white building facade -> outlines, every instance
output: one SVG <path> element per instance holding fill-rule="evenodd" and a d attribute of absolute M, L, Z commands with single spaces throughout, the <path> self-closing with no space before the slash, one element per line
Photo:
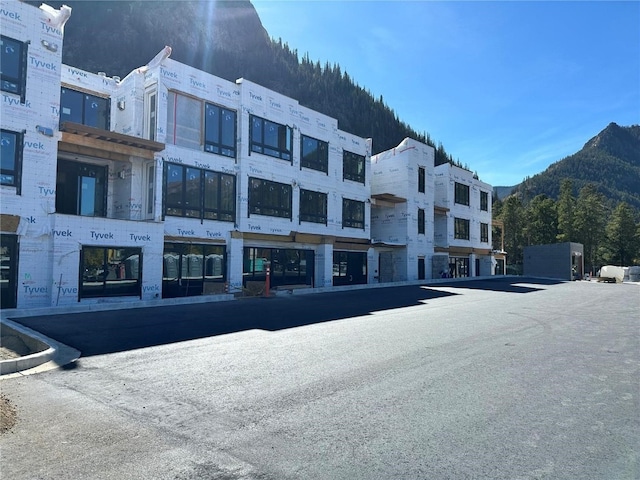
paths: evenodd
<path fill-rule="evenodd" d="M 372 211 L 371 228 L 372 242 L 378 254 L 379 282 L 410 281 L 426 279 L 493 275 L 495 263 L 491 249 L 491 186 L 481 181 L 471 172 L 448 163 L 434 167 L 435 152 L 433 148 L 418 141 L 407 138 L 394 148 L 376 155 L 372 156 Z"/>
<path fill-rule="evenodd" d="M 2 0 L 2 157 L 0 217 L 2 268 L 2 308 L 28 308 L 115 302 L 159 301 L 164 298 L 223 295 L 264 289 L 268 271 L 271 288 L 282 289 L 325 287 L 432 278 L 446 248 L 448 265 L 468 250 L 468 275 L 488 272 L 489 239 L 471 229 L 492 220 L 476 191 L 490 191 L 490 187 L 467 177 L 465 172 L 434 166 L 434 149 L 409 139 L 391 151 L 371 157 L 371 141 L 340 130 L 337 120 L 302 106 L 297 101 L 244 79 L 230 82 L 172 60 L 169 47 L 123 79 L 89 72 L 61 64 L 63 35 L 70 9 L 37 8 L 20 2 Z M 469 205 L 456 204 L 446 176 L 469 186 Z M 469 239 L 457 238 L 455 218 L 469 219 Z"/>
<path fill-rule="evenodd" d="M 474 173 L 449 163 L 435 167 L 434 252 L 433 277 L 468 277 L 494 275 L 495 263 L 492 251 L 492 220 L 491 213 L 492 187 L 478 179 Z"/>
<path fill-rule="evenodd" d="M 130 301 L 239 292 L 253 284 L 264 284 L 269 267 L 271 287 L 318 287 L 369 283 L 370 235 L 370 141 L 339 130 L 336 120 L 300 105 L 297 101 L 240 78 L 235 84 L 171 60 L 169 48 L 122 80 L 62 65 L 63 12 L 4 1 L 2 21 L 3 64 L 2 79 L 2 306 L 8 308 Z"/>
<path fill-rule="evenodd" d="M 399 281 L 422 280 L 431 277 L 431 266 L 434 253 L 434 148 L 412 139 L 406 138 L 395 148 L 373 156 L 371 160 L 372 166 L 372 209 L 371 228 L 372 242 L 376 248 L 378 263 L 378 278 L 381 283 Z"/>

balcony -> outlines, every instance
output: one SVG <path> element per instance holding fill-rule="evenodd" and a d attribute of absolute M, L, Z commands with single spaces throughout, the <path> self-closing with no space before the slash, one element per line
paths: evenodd
<path fill-rule="evenodd" d="M 63 122 L 60 126 L 62 137 L 57 148 L 61 151 L 112 160 L 127 161 L 132 157 L 153 160 L 155 152 L 164 150 L 165 144 L 136 137 L 71 122 Z"/>
<path fill-rule="evenodd" d="M 61 125 L 62 137 L 58 146 L 58 159 L 56 183 L 56 212 L 64 214 L 141 221 L 155 220 L 160 217 L 155 211 L 155 188 L 160 183 L 155 165 L 154 153 L 164 149 L 164 144 L 74 123 L 66 122 Z"/>

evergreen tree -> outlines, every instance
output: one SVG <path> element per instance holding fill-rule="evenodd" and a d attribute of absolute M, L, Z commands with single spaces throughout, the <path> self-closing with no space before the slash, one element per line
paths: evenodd
<path fill-rule="evenodd" d="M 513 195 L 508 197 L 503 201 L 500 219 L 504 224 L 504 239 L 505 247 L 508 257 L 508 263 L 518 265 L 522 265 L 523 259 L 523 243 L 524 209 L 520 200 L 517 196 Z"/>
<path fill-rule="evenodd" d="M 574 233 L 574 221 L 576 199 L 573 194 L 573 182 L 569 179 L 564 179 L 561 184 L 557 206 L 558 224 L 558 231 L 557 240 L 560 242 L 568 242 L 573 241 Z"/>
<path fill-rule="evenodd" d="M 639 253 L 640 247 L 640 243 L 637 234 L 640 225 L 636 225 L 633 214 L 633 211 L 628 204 L 621 202 L 614 210 L 606 227 L 606 237 L 607 241 L 604 247 L 604 260 L 608 263 L 623 266 L 629 266 Z"/>
<path fill-rule="evenodd" d="M 539 245 L 555 243 L 558 233 L 558 217 L 555 202 L 543 194 L 536 196 L 529 204 L 526 209 L 527 224 L 523 227 L 527 245 Z"/>
<path fill-rule="evenodd" d="M 585 268 L 589 271 L 595 271 L 600 259 L 598 257 L 598 247 L 603 244 L 605 237 L 605 224 L 606 226 L 605 214 L 604 197 L 597 190 L 594 184 L 588 184 L 581 189 L 576 203 L 575 214 L 575 221 L 574 226 L 576 239 L 572 240 L 583 244 L 585 259 Z"/>

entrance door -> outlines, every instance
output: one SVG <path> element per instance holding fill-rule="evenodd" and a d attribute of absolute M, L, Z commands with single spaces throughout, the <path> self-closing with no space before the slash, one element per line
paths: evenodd
<path fill-rule="evenodd" d="M 334 286 L 344 285 L 367 284 L 366 252 L 341 252 L 335 251 L 333 257 L 333 282 Z"/>
<path fill-rule="evenodd" d="M 420 280 L 424 280 L 425 278 L 425 261 L 424 257 L 420 257 L 422 258 L 418 258 L 418 279 Z"/>
<path fill-rule="evenodd" d="M 451 276 L 454 278 L 469 277 L 469 257 L 451 257 L 449 265 Z"/>
<path fill-rule="evenodd" d="M 9 235 L 1 234 L 0 239 L 0 308 L 15 308 L 17 305 L 17 267 L 18 263 L 17 259 L 18 255 L 17 240 L 17 235 Z"/>
<path fill-rule="evenodd" d="M 391 252 L 382 252 L 379 256 L 379 283 L 393 282 L 393 256 Z"/>

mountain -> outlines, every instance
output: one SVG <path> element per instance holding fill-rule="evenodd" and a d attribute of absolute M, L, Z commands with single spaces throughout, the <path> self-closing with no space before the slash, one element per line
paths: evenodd
<path fill-rule="evenodd" d="M 557 199 L 562 179 L 572 179 L 576 195 L 583 186 L 590 183 L 595 184 L 597 188 L 613 206 L 622 200 L 640 212 L 640 125 L 624 127 L 611 122 L 607 127 L 587 142 L 581 150 L 551 165 L 544 171 L 527 179 L 515 187 L 514 193 L 520 194 L 526 203 L 540 193 Z"/>
<path fill-rule="evenodd" d="M 512 194 L 516 186 L 494 186 L 493 189 L 493 196 L 498 198 L 498 199 L 502 200 L 506 197 Z"/>
<path fill-rule="evenodd" d="M 436 164 L 448 162 L 461 165 L 448 154 L 440 142 L 437 146 L 427 133 L 418 133 L 398 118 L 394 111 L 384 103 L 382 96 L 376 99 L 336 64 L 313 62 L 306 53 L 300 58 L 297 51 L 281 41 L 270 38 L 251 2 L 247 0 L 213 1 L 173 0 L 169 1 L 143 0 L 130 1 L 72 0 L 63 2 L 72 8 L 72 14 L 65 26 L 63 60 L 65 64 L 93 72 L 103 71 L 109 76 L 125 76 L 134 69 L 146 64 L 166 45 L 172 46 L 172 59 L 231 81 L 244 78 L 296 99 L 303 105 L 337 119 L 341 129 L 373 141 L 373 154 L 395 147 L 407 136 L 433 146 L 436 150 Z M 52 7 L 59 8 L 63 1 L 47 1 Z M 28 1 L 38 7 L 41 1 Z"/>
<path fill-rule="evenodd" d="M 134 69 L 146 64 L 166 45 L 172 46 L 172 59 L 206 71 L 215 70 L 218 76 L 233 77 L 236 71 L 241 73 L 250 68 L 251 60 L 268 52 L 270 48 L 270 40 L 250 0 L 215 1 L 130 1 L 74 0 L 62 2 L 47 2 L 56 8 L 63 3 L 72 8 L 72 14 L 65 27 L 65 36 L 63 50 L 63 63 L 92 72 L 103 71 L 108 75 L 124 77 Z M 37 5 L 41 2 L 28 2 Z"/>

